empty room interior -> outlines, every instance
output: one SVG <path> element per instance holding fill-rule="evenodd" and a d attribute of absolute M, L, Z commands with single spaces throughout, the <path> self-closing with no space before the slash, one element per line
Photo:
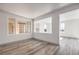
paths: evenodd
<path fill-rule="evenodd" d="M 0 3 L 0 55 L 79 55 L 79 4 L 77 3 Z"/>

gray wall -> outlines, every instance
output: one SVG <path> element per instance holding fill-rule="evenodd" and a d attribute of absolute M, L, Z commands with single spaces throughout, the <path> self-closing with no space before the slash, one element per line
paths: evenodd
<path fill-rule="evenodd" d="M 8 18 L 11 17 L 15 18 L 17 22 L 18 21 L 22 21 L 26 22 L 28 19 L 15 15 L 4 11 L 0 11 L 0 44 L 4 44 L 10 42 L 21 40 L 31 38 L 32 37 L 32 33 L 28 33 L 16 34 L 11 35 L 11 33 L 9 36 L 8 31 Z"/>

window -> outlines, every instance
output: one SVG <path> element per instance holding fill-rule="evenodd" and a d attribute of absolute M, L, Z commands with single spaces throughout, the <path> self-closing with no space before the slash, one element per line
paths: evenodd
<path fill-rule="evenodd" d="M 35 21 L 34 25 L 35 29 L 34 27 L 34 32 L 40 32 L 40 27 L 39 29 L 40 25 L 38 21 Z"/>
<path fill-rule="evenodd" d="M 16 34 L 23 33 L 25 33 L 26 29 L 25 30 L 26 26 L 26 23 L 18 22 L 16 25 Z"/>
<path fill-rule="evenodd" d="M 14 34 L 26 33 L 31 32 L 31 21 L 21 22 L 23 21 L 16 21 L 16 23 L 14 18 L 9 18 L 8 23 L 8 30 L 9 34 L 13 34 L 16 33 Z"/>
<path fill-rule="evenodd" d="M 64 32 L 65 26 L 66 25 L 62 22 L 61 24 L 60 22 L 60 31 L 63 32 Z"/>
<path fill-rule="evenodd" d="M 31 32 L 31 21 L 27 21 L 26 26 L 26 32 Z"/>
<path fill-rule="evenodd" d="M 18 22 L 16 25 L 16 34 L 22 33 L 26 33 L 31 32 L 31 22 L 29 21 L 25 22 L 27 23 L 22 22 Z"/>
<path fill-rule="evenodd" d="M 9 18 L 8 26 L 9 32 L 8 30 L 9 34 L 14 34 L 15 30 L 15 19 L 13 18 Z"/>
<path fill-rule="evenodd" d="M 20 23 L 22 22 L 18 23 L 19 27 L 19 33 L 25 33 L 25 28 L 26 24 L 24 23 Z"/>
<path fill-rule="evenodd" d="M 52 19 L 53 18 L 49 17 L 44 19 L 34 21 L 34 32 L 41 33 L 52 33 Z"/>

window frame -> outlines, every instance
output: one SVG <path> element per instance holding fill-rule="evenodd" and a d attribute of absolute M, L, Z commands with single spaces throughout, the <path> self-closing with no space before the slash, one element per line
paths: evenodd
<path fill-rule="evenodd" d="M 52 34 L 53 33 L 52 28 L 52 17 L 48 17 L 38 20 L 34 21 L 34 33 L 38 33 L 48 34 Z M 46 20 L 50 19 L 48 20 L 50 20 L 49 25 L 50 23 L 50 30 L 45 29 L 43 26 L 44 29 L 43 30 L 43 32 L 40 32 L 40 23 L 42 23 L 41 20 L 45 21 Z M 37 28 L 36 24 L 39 23 L 39 28 L 38 26 L 39 30 L 38 32 L 36 32 L 36 26 Z M 46 24 L 42 24 L 47 27 L 46 25 L 49 23 L 44 23 Z M 48 32 L 45 32 L 46 31 Z"/>
<path fill-rule="evenodd" d="M 7 23 L 7 34 L 12 36 L 13 35 L 18 35 L 16 34 L 20 35 L 19 34 L 31 33 L 32 29 L 31 31 L 32 27 L 32 21 L 29 21 L 24 22 L 19 20 L 16 20 L 16 18 L 12 17 L 8 17 L 7 20 L 8 18 Z M 25 25 L 25 32 L 21 33 L 17 33 L 16 30 L 17 32 L 17 25 L 19 22 L 22 23 L 26 24 Z M 14 21 L 14 30 L 12 34 L 9 33 L 9 22 L 10 18 L 12 18 Z M 30 28 L 30 31 L 29 31 L 26 26 L 27 24 L 27 22 L 31 23 L 30 24 L 29 26 L 28 24 L 28 28 Z"/>

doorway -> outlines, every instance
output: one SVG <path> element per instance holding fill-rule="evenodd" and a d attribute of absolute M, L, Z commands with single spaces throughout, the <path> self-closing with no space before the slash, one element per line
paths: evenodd
<path fill-rule="evenodd" d="M 60 45 L 60 48 L 57 54 L 61 54 L 64 55 L 62 54 L 67 55 L 76 55 L 77 54 L 78 56 L 79 52 L 79 9 L 74 10 L 70 11 L 69 11 L 62 14 L 60 14 L 60 37 L 59 41 Z"/>

